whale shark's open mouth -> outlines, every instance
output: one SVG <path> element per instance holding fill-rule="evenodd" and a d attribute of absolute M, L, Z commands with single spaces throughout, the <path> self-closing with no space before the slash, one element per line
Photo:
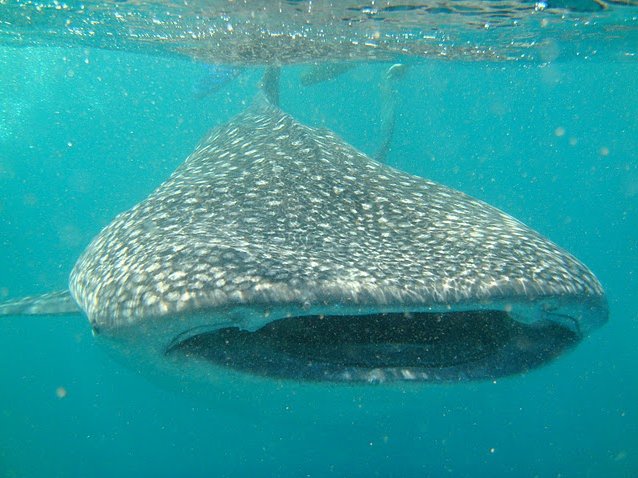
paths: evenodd
<path fill-rule="evenodd" d="M 289 317 L 271 322 L 256 331 L 245 331 L 234 327 L 203 332 L 172 344 L 165 353 L 176 354 L 255 374 L 278 378 L 314 381 L 356 382 L 415 381 L 454 381 L 491 379 L 532 369 L 549 361 L 577 343 L 581 338 L 579 333 L 552 321 L 544 321 L 526 324 L 514 320 L 507 312 L 492 310 L 448 312 L 387 313 L 351 316 L 347 315 L 318 315 Z"/>

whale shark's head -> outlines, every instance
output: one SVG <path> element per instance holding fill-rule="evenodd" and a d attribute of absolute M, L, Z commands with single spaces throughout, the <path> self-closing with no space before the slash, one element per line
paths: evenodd
<path fill-rule="evenodd" d="M 95 331 L 127 354 L 144 354 L 156 363 L 224 367 L 266 376 L 313 381 L 377 382 L 382 381 L 450 381 L 490 379 L 534 369 L 566 351 L 607 320 L 607 305 L 601 286 L 591 272 L 574 257 L 508 215 L 462 193 L 375 162 L 328 131 L 307 127 L 260 99 L 251 108 L 212 132 L 162 186 L 139 204 L 119 216 L 97 236 L 77 262 L 70 279 L 71 292 L 90 319 Z"/>

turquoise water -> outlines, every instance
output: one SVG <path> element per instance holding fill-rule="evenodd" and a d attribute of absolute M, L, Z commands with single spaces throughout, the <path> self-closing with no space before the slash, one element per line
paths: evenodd
<path fill-rule="evenodd" d="M 569 354 L 530 374 L 490 382 L 453 385 L 323 386 L 245 380 L 216 383 L 205 396 L 193 396 L 142 377 L 111 358 L 93 339 L 87 321 L 78 317 L 3 318 L 0 327 L 0 476 L 496 476 L 629 477 L 638 475 L 638 379 L 636 374 L 638 327 L 638 107 L 638 63 L 568 60 L 542 64 L 424 61 L 411 65 L 400 85 L 397 130 L 388 162 L 396 167 L 450 185 L 507 211 L 576 255 L 594 271 L 606 289 L 610 303 L 610 321 Z M 0 297 L 14 297 L 65 288 L 70 268 L 90 239 L 118 213 L 144 198 L 179 165 L 208 129 L 227 120 L 250 103 L 262 71 L 248 68 L 225 89 L 199 100 L 191 92 L 206 67 L 191 61 L 82 48 L 1 48 L 0 53 Z M 366 153 L 373 154 L 379 141 L 379 95 L 375 81 L 388 65 L 363 65 L 330 82 L 307 88 L 299 87 L 300 66 L 283 69 L 281 107 L 304 123 L 330 128 Z"/>

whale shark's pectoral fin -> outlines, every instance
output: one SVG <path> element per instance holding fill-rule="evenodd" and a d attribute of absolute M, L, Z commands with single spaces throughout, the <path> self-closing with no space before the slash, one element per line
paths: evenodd
<path fill-rule="evenodd" d="M 43 294 L 36 296 L 25 297 L 17 300 L 0 303 L 0 316 L 19 315 L 59 315 L 80 314 L 83 312 L 67 290 Z"/>

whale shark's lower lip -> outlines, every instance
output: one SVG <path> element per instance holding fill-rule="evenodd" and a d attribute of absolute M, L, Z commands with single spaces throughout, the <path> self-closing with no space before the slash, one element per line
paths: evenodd
<path fill-rule="evenodd" d="M 495 310 L 478 311 L 389 313 L 358 315 L 320 315 L 288 317 L 273 321 L 255 331 L 225 328 L 192 335 L 170 346 L 165 354 L 202 360 L 244 372 L 276 378 L 311 381 L 354 382 L 418 381 L 443 382 L 489 379 L 524 372 L 544 364 L 578 343 L 581 339 L 579 332 L 551 320 L 527 324 L 516 321 L 508 312 Z"/>

